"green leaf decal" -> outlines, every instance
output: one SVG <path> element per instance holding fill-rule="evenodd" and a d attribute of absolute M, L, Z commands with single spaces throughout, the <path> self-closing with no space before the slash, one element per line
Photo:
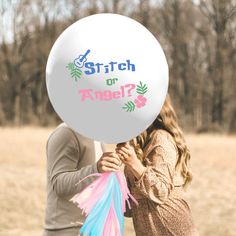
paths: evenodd
<path fill-rule="evenodd" d="M 73 70 L 75 66 L 74 63 L 69 63 L 67 66 L 67 67 L 69 70 Z"/>
<path fill-rule="evenodd" d="M 74 63 L 69 63 L 66 67 L 70 72 L 71 77 L 75 79 L 75 81 L 79 81 L 77 80 L 80 79 L 82 74 L 82 72 L 79 68 L 74 65 Z"/>
<path fill-rule="evenodd" d="M 126 103 L 124 107 L 121 108 L 124 109 L 128 112 L 134 111 L 135 107 L 135 104 L 131 101 L 130 101 Z"/>
<path fill-rule="evenodd" d="M 142 84 L 141 80 L 139 85 L 137 85 L 136 92 L 139 94 L 145 94 L 146 93 L 148 89 L 146 85 L 147 84 Z"/>

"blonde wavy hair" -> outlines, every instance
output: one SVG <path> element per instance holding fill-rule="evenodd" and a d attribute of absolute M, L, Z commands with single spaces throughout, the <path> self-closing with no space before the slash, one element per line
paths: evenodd
<path fill-rule="evenodd" d="M 180 127 L 179 126 L 177 121 L 177 117 L 173 107 L 171 101 L 169 94 L 167 94 L 164 104 L 159 114 L 152 124 L 143 132 L 139 135 L 133 139 L 128 142 L 134 147 L 137 156 L 142 163 L 144 160 L 143 150 L 149 141 L 152 137 L 153 131 L 157 129 L 163 129 L 169 132 L 172 136 L 175 142 L 178 152 L 178 159 L 176 165 L 176 169 L 178 166 L 181 173 L 185 180 L 184 185 L 185 186 L 190 183 L 192 179 L 192 175 L 188 167 L 190 159 L 190 152 L 187 146 Z"/>

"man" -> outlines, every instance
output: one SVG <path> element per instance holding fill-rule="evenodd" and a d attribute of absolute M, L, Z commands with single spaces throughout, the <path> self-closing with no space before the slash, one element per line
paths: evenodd
<path fill-rule="evenodd" d="M 120 163 L 118 155 L 112 152 L 105 152 L 105 144 L 93 140 L 83 136 L 74 131 L 64 123 L 61 123 L 52 133 L 49 137 L 46 147 L 47 159 L 47 201 L 45 221 L 44 232 L 44 236 L 78 236 L 80 228 L 85 220 L 85 217 L 80 209 L 74 204 L 70 200 L 75 194 L 79 192 L 92 182 L 97 177 L 91 177 L 84 180 L 80 184 L 76 185 L 82 179 L 90 174 L 99 172 L 100 173 L 108 171 L 117 171 L 120 167 Z"/>

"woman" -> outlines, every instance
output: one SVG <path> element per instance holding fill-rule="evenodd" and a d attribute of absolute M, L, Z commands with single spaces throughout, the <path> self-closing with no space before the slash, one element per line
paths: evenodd
<path fill-rule="evenodd" d="M 192 176 L 188 167 L 188 163 L 190 159 L 190 154 L 183 137 L 183 135 L 178 125 L 176 115 L 171 103 L 169 95 L 167 95 L 165 102 L 160 113 L 150 127 L 138 136 L 127 143 L 118 144 L 116 148 L 116 152 L 125 166 L 124 170 L 131 193 L 135 197 L 139 204 L 138 205 L 132 204 L 132 214 L 135 232 L 137 236 L 194 236 L 198 235 L 193 222 L 190 209 L 183 197 L 183 188 L 191 181 Z"/>

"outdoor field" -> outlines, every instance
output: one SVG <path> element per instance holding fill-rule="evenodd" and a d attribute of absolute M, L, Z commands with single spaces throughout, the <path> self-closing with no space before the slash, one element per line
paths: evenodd
<path fill-rule="evenodd" d="M 48 136 L 54 128 L 28 127 L 16 128 L 4 127 L 0 128 L 0 207 L 1 211 L 0 216 L 0 236 L 41 236 L 44 216 L 46 193 L 46 160 L 45 147 Z M 234 236 L 236 231 L 236 157 L 236 136 L 232 136 L 209 134 L 205 134 L 195 135 L 189 134 L 185 136 L 192 155 L 191 164 L 194 176 L 194 181 L 187 191 L 186 195 L 201 236 Z M 131 221 L 127 221 L 125 235 L 134 235 Z M 112 144 L 108 149 L 112 149 Z"/>

